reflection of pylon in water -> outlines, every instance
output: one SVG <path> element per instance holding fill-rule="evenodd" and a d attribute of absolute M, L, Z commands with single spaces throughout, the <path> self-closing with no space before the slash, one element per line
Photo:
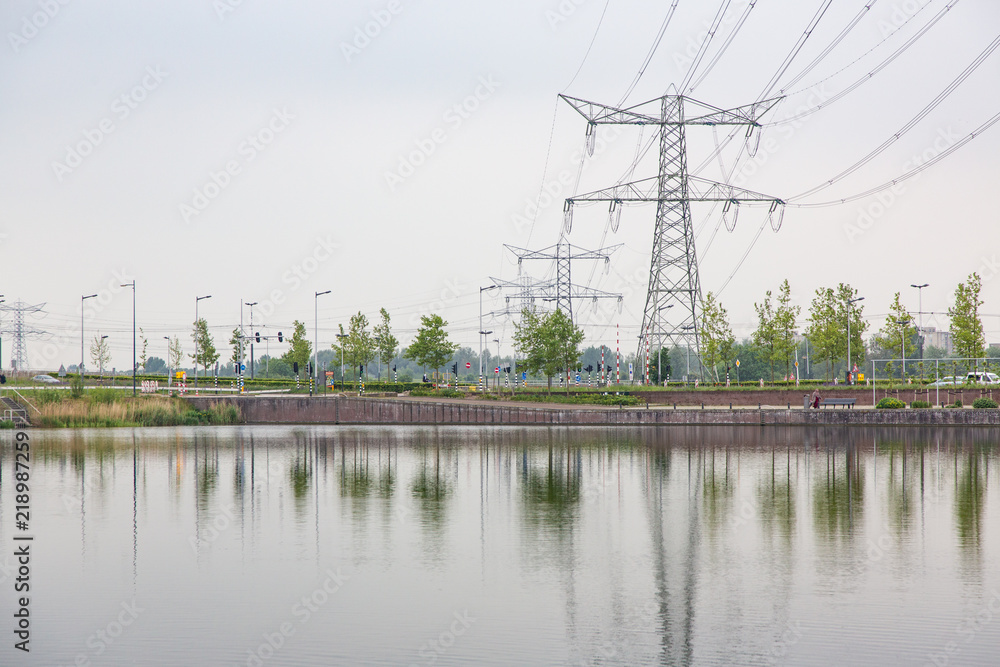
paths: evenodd
<path fill-rule="evenodd" d="M 658 345 L 692 345 L 699 350 L 699 314 L 701 290 L 690 204 L 694 202 L 715 202 L 723 205 L 728 229 L 733 229 L 740 204 L 761 204 L 769 206 L 774 230 L 780 226 L 780 217 L 775 221 L 773 217 L 783 201 L 766 195 L 690 176 L 687 167 L 686 126 L 691 125 L 748 125 L 747 146 L 753 146 L 753 129 L 760 129 L 760 120 L 781 98 L 772 99 L 728 110 L 723 110 L 674 93 L 625 109 L 621 109 L 565 96 L 560 96 L 587 120 L 589 145 L 592 149 L 597 124 L 658 126 L 660 147 L 658 176 L 624 184 L 567 199 L 564 208 L 566 231 L 571 229 L 574 204 L 609 202 L 612 228 L 616 231 L 622 204 L 656 202 L 657 206 L 648 289 L 641 330 L 646 337 L 654 339 Z M 640 339 L 637 357 L 641 357 L 643 343 Z"/>
<path fill-rule="evenodd" d="M 42 312 L 45 304 L 29 305 L 19 299 L 11 305 L 0 305 L 0 309 L 13 314 L 13 321 L 9 329 L 0 330 L 4 333 L 10 333 L 13 337 L 11 356 L 11 367 L 15 370 L 26 370 L 28 366 L 26 341 L 28 337 L 36 338 L 46 334 L 46 332 L 29 327 L 25 325 L 25 314 Z M 0 367 L 2 367 L 2 359 L 0 359 Z"/>

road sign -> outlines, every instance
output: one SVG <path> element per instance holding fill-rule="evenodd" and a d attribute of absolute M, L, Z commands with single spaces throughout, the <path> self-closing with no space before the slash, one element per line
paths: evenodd
<path fill-rule="evenodd" d="M 467 362 L 465 365 L 467 369 L 471 369 L 471 362 Z"/>
<path fill-rule="evenodd" d="M 500 369 L 501 368 L 497 367 L 495 369 L 495 374 L 499 375 L 498 374 L 500 373 Z"/>
<path fill-rule="evenodd" d="M 241 372 L 245 372 L 246 371 L 246 367 L 245 364 L 241 364 L 240 366 L 240 370 Z"/>
<path fill-rule="evenodd" d="M 740 360 L 738 359 L 737 358 L 736 363 L 737 368 L 739 368 L 741 364 Z"/>
<path fill-rule="evenodd" d="M 522 381 L 526 381 L 527 374 L 526 372 L 522 372 Z"/>

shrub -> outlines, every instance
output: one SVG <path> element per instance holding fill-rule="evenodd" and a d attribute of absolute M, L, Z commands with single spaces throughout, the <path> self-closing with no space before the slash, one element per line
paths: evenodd
<path fill-rule="evenodd" d="M 919 400 L 915 400 L 911 402 L 910 407 L 914 409 L 926 409 L 932 407 L 930 403 L 926 401 Z"/>
<path fill-rule="evenodd" d="M 961 408 L 963 407 L 963 403 L 961 399 L 956 399 L 956 400 L 953 405 L 953 407 L 957 408 Z"/>
<path fill-rule="evenodd" d="M 880 402 L 876 405 L 876 409 L 901 409 L 905 408 L 905 403 L 895 398 L 887 397 L 879 401 Z"/>
<path fill-rule="evenodd" d="M 82 373 L 79 373 L 73 377 L 70 382 L 70 392 L 72 397 L 77 399 L 82 397 L 84 388 L 84 383 Z"/>
<path fill-rule="evenodd" d="M 89 400 L 93 403 L 105 404 L 109 405 L 114 403 L 116 399 L 123 395 L 119 392 L 110 388 L 94 388 L 88 394 Z"/>
<path fill-rule="evenodd" d="M 418 389 L 413 389 L 409 392 L 411 396 L 435 397 L 460 398 L 464 398 L 466 394 L 463 392 L 453 389 L 441 389 L 437 390 L 426 388 L 420 388 Z"/>
<path fill-rule="evenodd" d="M 992 399 L 987 397 L 980 397 L 975 400 L 972 407 L 976 409 L 998 409 L 998 403 Z"/>

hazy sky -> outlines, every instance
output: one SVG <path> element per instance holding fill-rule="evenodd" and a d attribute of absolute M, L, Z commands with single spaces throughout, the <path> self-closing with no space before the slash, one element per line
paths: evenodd
<path fill-rule="evenodd" d="M 575 186 L 587 124 L 557 96 L 560 92 L 608 104 L 619 103 L 650 50 L 670 5 L 666 0 L 359 1 L 172 0 L 162 1 L 9 0 L 0 6 L 0 116 L 1 294 L 46 307 L 29 325 L 53 336 L 28 342 L 32 366 L 52 369 L 79 361 L 80 296 L 102 293 L 87 303 L 86 335 L 109 334 L 116 367 L 131 363 L 131 293 L 117 286 L 136 279 L 138 322 L 150 340 L 150 354 L 165 356 L 165 336 L 180 334 L 188 349 L 196 296 L 213 295 L 198 306 L 221 348 L 240 319 L 240 302 L 256 301 L 255 322 L 288 332 L 293 319 L 306 320 L 312 337 L 314 292 L 333 290 L 319 300 L 321 346 L 328 345 L 336 325 L 361 309 L 372 320 L 386 306 L 405 345 L 423 313 L 441 312 L 458 343 L 477 347 L 479 289 L 493 276 L 514 280 L 519 269 L 502 244 L 544 248 L 558 240 L 563 200 Z M 740 337 L 754 327 L 753 303 L 787 277 L 805 312 L 816 288 L 849 281 L 866 297 L 866 315 L 877 330 L 896 290 L 915 313 L 918 293 L 908 285 L 925 282 L 923 311 L 946 312 L 957 283 L 975 270 L 983 273 L 987 340 L 1000 343 L 1000 235 L 994 198 L 1000 128 L 995 128 L 893 192 L 847 204 L 813 209 L 789 208 L 780 233 L 765 229 L 721 298 Z M 715 180 L 738 164 L 733 183 L 786 199 L 828 181 L 897 133 L 985 50 L 1000 32 L 1000 2 L 961 0 L 930 30 L 868 83 L 816 114 L 765 129 L 755 163 L 744 158 L 742 134 L 713 160 L 715 141 L 726 142 L 728 128 L 691 127 L 688 140 L 690 169 Z M 862 79 L 946 6 L 947 0 L 838 0 L 828 9 L 779 82 L 774 94 L 812 62 L 868 3 L 868 14 L 789 94 L 768 120 L 786 119 Z M 733 0 L 700 68 L 693 97 L 726 109 L 758 99 L 824 3 L 820 0 L 759 0 L 718 61 L 714 60 L 750 2 Z M 575 281 L 625 295 L 625 307 L 578 305 L 589 343 L 614 345 L 614 323 L 622 325 L 623 348 L 633 350 L 645 295 L 655 207 L 648 205 L 627 210 L 617 233 L 610 233 L 604 206 L 577 210 L 570 239 L 584 248 L 623 242 L 609 271 L 574 265 Z M 935 110 L 859 171 L 805 201 L 837 200 L 882 184 L 953 144 L 998 112 L 1000 54 L 993 54 Z M 683 80 L 722 0 L 679 0 L 676 14 L 626 106 L 658 97 Z M 719 291 L 755 237 L 767 211 L 745 207 L 732 234 L 721 226 L 718 211 L 695 207 L 703 291 Z M 611 186 L 626 173 L 653 130 L 630 127 L 604 138 L 582 170 L 579 193 Z M 640 161 L 633 178 L 656 175 L 655 149 Z M 544 184 L 555 195 L 527 225 Z M 509 351 L 511 323 L 489 322 Z M 505 300 L 487 293 L 484 310 L 501 310 Z M 11 335 L 3 335 L 3 366 L 9 367 Z M 525 265 L 524 270 L 543 277 L 550 267 Z"/>

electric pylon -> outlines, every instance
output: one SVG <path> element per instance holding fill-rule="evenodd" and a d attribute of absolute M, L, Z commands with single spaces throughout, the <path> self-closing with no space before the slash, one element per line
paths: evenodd
<path fill-rule="evenodd" d="M 642 334 L 662 347 L 664 342 L 673 345 L 693 343 L 700 358 L 699 317 L 701 290 L 690 202 L 722 202 L 726 213 L 735 205 L 769 203 L 772 218 L 783 200 L 732 186 L 690 176 L 687 167 L 686 131 L 687 125 L 748 125 L 748 138 L 755 128 L 760 128 L 759 120 L 782 98 L 777 98 L 727 110 L 720 109 L 681 95 L 668 95 L 625 109 L 621 109 L 561 95 L 588 123 L 587 135 L 592 140 L 596 133 L 596 125 L 650 125 L 659 127 L 659 176 L 620 185 L 567 199 L 564 208 L 564 225 L 567 232 L 571 229 L 573 207 L 576 202 L 608 201 L 613 223 L 620 214 L 621 206 L 628 203 L 657 202 L 657 208 L 652 250 L 648 291 L 643 315 Z M 639 357 L 647 341 L 639 338 Z"/>
<path fill-rule="evenodd" d="M 26 341 L 27 337 L 36 337 L 43 336 L 47 332 L 25 327 L 25 314 L 41 312 L 46 304 L 29 305 L 19 299 L 12 305 L 0 305 L 0 310 L 13 313 L 13 322 L 11 328 L 7 330 L 13 335 L 13 342 L 11 354 L 11 365 L 13 370 L 22 371 L 28 369 Z"/>

